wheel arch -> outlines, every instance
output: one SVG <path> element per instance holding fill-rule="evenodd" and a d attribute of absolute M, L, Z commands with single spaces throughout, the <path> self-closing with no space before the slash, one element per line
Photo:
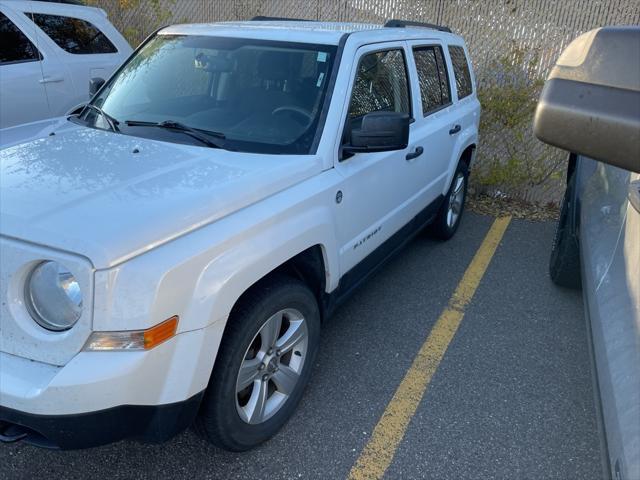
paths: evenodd
<path fill-rule="evenodd" d="M 327 269 L 327 254 L 325 246 L 321 244 L 316 244 L 307 248 L 286 260 L 265 274 L 250 285 L 243 292 L 236 300 L 231 308 L 231 317 L 235 308 L 239 304 L 257 288 L 260 288 L 279 276 L 286 276 L 298 279 L 309 287 L 317 301 L 322 314 L 323 306 L 323 297 L 326 291 L 329 273 Z"/>
<path fill-rule="evenodd" d="M 460 154 L 458 162 L 463 159 L 469 168 L 470 168 L 473 160 L 475 159 L 476 149 L 476 143 L 471 143 L 465 147 Z"/>
<path fill-rule="evenodd" d="M 452 163 L 450 166 L 447 178 L 443 188 L 442 195 L 446 195 L 449 189 L 455 173 L 461 160 L 464 160 L 469 169 L 475 158 L 476 152 L 476 144 L 475 137 L 469 137 L 465 143 L 462 144 L 466 146 L 459 149 L 457 154 L 452 157 Z"/>

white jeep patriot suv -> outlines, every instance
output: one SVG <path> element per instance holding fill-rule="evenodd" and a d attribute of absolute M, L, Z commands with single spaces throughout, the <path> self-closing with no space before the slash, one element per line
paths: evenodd
<path fill-rule="evenodd" d="M 309 379 L 318 346 L 321 323 L 351 291 L 425 225 L 443 240 L 455 234 L 463 211 L 469 167 L 476 149 L 480 108 L 463 40 L 443 27 L 392 20 L 384 26 L 261 19 L 253 22 L 169 26 L 153 34 L 96 94 L 79 114 L 61 119 L 46 137 L 1 150 L 0 228 L 0 439 L 68 449 L 93 446 L 129 437 L 162 442 L 193 423 L 203 436 L 227 450 L 246 450 L 273 436 L 292 414 Z"/>

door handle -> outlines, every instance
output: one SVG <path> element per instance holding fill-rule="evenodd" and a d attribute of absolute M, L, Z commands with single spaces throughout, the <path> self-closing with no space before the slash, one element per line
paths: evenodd
<path fill-rule="evenodd" d="M 417 146 L 414 151 L 407 154 L 406 155 L 406 160 L 411 160 L 416 158 L 420 156 L 424 151 L 423 147 L 421 146 Z"/>
<path fill-rule="evenodd" d="M 65 79 L 62 77 L 46 76 L 39 80 L 39 83 L 43 84 L 48 83 L 52 83 L 61 82 Z"/>
<path fill-rule="evenodd" d="M 461 127 L 458 123 L 458 125 L 456 125 L 451 129 L 449 130 L 449 134 L 452 135 L 456 134 L 461 131 Z"/>

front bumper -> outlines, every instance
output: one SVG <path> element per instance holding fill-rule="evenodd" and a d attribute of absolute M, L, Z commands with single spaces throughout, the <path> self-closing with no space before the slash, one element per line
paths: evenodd
<path fill-rule="evenodd" d="M 128 438 L 132 438 L 152 443 L 157 443 L 165 441 L 187 428 L 193 421 L 197 413 L 203 393 L 203 391 L 184 401 L 166 405 L 152 406 L 126 405 L 89 413 L 65 415 L 38 415 L 21 412 L 0 406 L 0 439 L 7 442 L 22 441 L 38 446 L 48 448 L 73 449 L 95 447 Z"/>
<path fill-rule="evenodd" d="M 216 322 L 207 328 L 181 333 L 150 351 L 80 352 L 64 366 L 60 367 L 33 361 L 5 353 L 0 353 L 0 439 L 10 440 L 19 437 L 34 444 L 65 449 L 90 447 L 132 437 L 153 442 L 164 441 L 190 424 L 197 412 L 200 399 L 208 383 L 225 322 Z"/>

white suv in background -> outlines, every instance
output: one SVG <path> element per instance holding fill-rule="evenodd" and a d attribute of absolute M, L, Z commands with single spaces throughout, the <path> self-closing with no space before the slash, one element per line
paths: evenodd
<path fill-rule="evenodd" d="M 75 107 L 89 100 L 89 85 L 92 78 L 107 79 L 120 64 L 131 54 L 132 50 L 128 43 L 109 22 L 105 12 L 100 9 L 67 3 L 38 1 L 0 0 L 0 129 L 64 115 Z M 9 135 L 9 132 L 0 132 L 0 136 Z"/>
<path fill-rule="evenodd" d="M 247 450 L 274 435 L 293 413 L 312 372 L 322 323 L 351 292 L 425 226 L 443 240 L 455 234 L 463 212 L 469 168 L 477 145 L 480 106 L 463 39 L 443 27 L 415 27 L 396 20 L 383 25 L 269 21 L 170 26 L 150 37 L 79 113 L 56 126 L 47 137 L 0 150 L 0 288 L 0 441 L 21 440 L 63 448 L 86 447 L 131 437 L 160 442 L 197 420 L 198 430 L 213 443 L 231 450 Z"/>

